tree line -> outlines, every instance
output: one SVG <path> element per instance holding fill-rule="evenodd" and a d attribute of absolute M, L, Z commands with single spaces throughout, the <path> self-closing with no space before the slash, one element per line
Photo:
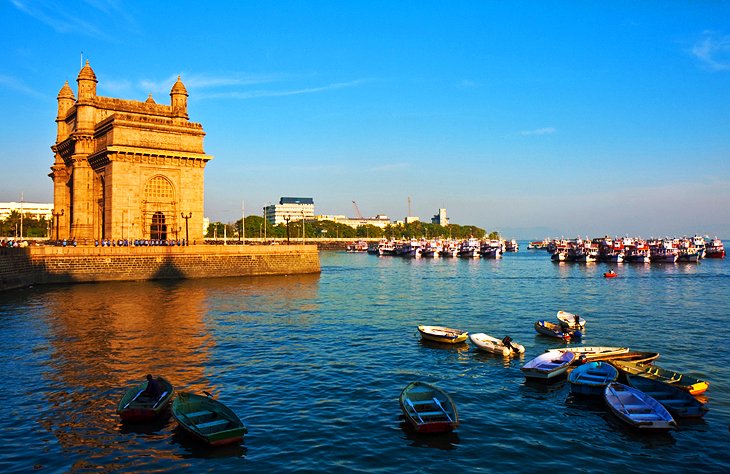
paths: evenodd
<path fill-rule="evenodd" d="M 391 224 L 383 228 L 370 225 L 365 225 L 354 228 L 348 225 L 326 220 L 300 220 L 273 225 L 261 216 L 251 215 L 231 223 L 214 222 L 209 225 L 205 237 L 222 239 L 224 236 L 233 239 L 241 236 L 242 221 L 245 221 L 243 236 L 247 238 L 280 238 L 301 239 L 303 234 L 305 238 L 345 238 L 349 239 L 366 238 L 442 238 L 465 239 L 469 237 L 499 239 L 499 232 L 492 232 L 488 234 L 485 230 L 476 226 L 451 224 L 445 226 L 417 221 L 405 224 Z"/>
<path fill-rule="evenodd" d="M 22 237 L 49 237 L 50 222 L 45 217 L 35 218 L 28 214 L 22 216 L 22 224 L 21 221 L 21 213 L 14 209 L 7 218 L 0 221 L 0 236 L 17 238 L 21 238 L 21 226 L 22 228 Z"/>

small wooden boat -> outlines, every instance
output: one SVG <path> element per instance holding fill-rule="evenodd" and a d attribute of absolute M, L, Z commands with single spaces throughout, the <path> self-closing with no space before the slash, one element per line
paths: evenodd
<path fill-rule="evenodd" d="M 417 381 L 408 384 L 402 391 L 398 400 L 407 420 L 419 433 L 440 433 L 453 431 L 459 424 L 458 412 L 455 405 L 449 396 L 441 389 L 427 383 Z"/>
<path fill-rule="evenodd" d="M 661 381 L 673 385 L 694 395 L 700 394 L 706 391 L 709 385 L 709 382 L 684 374 L 661 368 L 659 366 L 629 361 L 614 360 L 610 362 L 620 370 L 628 375 L 636 375 Z"/>
<path fill-rule="evenodd" d="M 573 352 L 566 351 L 561 353 L 551 352 L 546 352 L 529 361 L 521 368 L 526 378 L 544 380 L 554 379 L 566 372 L 568 368 L 574 360 L 576 356 Z"/>
<path fill-rule="evenodd" d="M 158 396 L 154 397 L 149 396 L 145 391 L 148 385 L 148 381 L 146 380 L 128 389 L 123 396 L 118 405 L 117 412 L 122 420 L 135 422 L 148 421 L 153 419 L 165 413 L 169 416 L 167 410 L 175 394 L 175 390 L 170 382 L 160 375 L 157 379 L 160 386 L 161 392 Z"/>
<path fill-rule="evenodd" d="M 637 375 L 627 374 L 627 380 L 629 385 L 641 391 L 650 396 L 659 402 L 673 415 L 677 417 L 692 418 L 703 417 L 708 410 L 707 406 L 688 392 L 674 385 L 666 383 L 657 379 L 652 379 Z"/>
<path fill-rule="evenodd" d="M 619 373 L 617 369 L 609 363 L 600 361 L 595 361 L 586 363 L 577 367 L 569 374 L 568 379 L 571 385 L 571 392 L 578 394 L 599 396 L 603 394 L 606 385 L 617 380 Z"/>
<path fill-rule="evenodd" d="M 247 430 L 243 423 L 236 414 L 222 403 L 209 396 L 203 396 L 187 392 L 181 392 L 172 404 L 172 413 L 174 418 L 183 429 L 197 439 L 211 446 L 218 446 L 241 442 Z"/>
<path fill-rule="evenodd" d="M 675 429 L 677 425 L 670 413 L 657 401 L 639 390 L 617 382 L 613 382 L 606 386 L 604 393 L 604 397 L 609 408 L 617 417 L 629 425 L 642 430 L 664 430 Z"/>
<path fill-rule="evenodd" d="M 585 362 L 601 360 L 607 360 L 613 357 L 628 353 L 630 348 L 624 347 L 598 346 L 593 346 L 591 347 L 570 347 L 551 349 L 547 350 L 550 351 L 563 352 L 568 351 L 576 353 L 576 357 L 574 364 Z"/>
<path fill-rule="evenodd" d="M 565 328 L 574 329 L 584 329 L 587 321 L 583 318 L 575 314 L 564 311 L 557 311 L 557 318 L 560 322 L 560 325 Z"/>
<path fill-rule="evenodd" d="M 605 360 L 610 362 L 615 361 L 623 361 L 647 364 L 651 364 L 655 360 L 659 358 L 660 354 L 657 352 L 633 351 L 627 351 L 627 352 L 610 356 L 595 358 L 592 360 Z"/>
<path fill-rule="evenodd" d="M 578 330 L 564 329 L 557 324 L 542 320 L 540 320 L 534 323 L 535 330 L 539 333 L 548 336 L 565 340 L 580 339 L 582 335 L 581 331 Z"/>
<path fill-rule="evenodd" d="M 616 273 L 613 271 L 608 271 L 610 272 L 606 272 L 603 274 L 604 278 L 613 278 L 617 277 L 617 273 Z"/>
<path fill-rule="evenodd" d="M 418 330 L 422 338 L 430 341 L 449 344 L 454 344 L 464 342 L 468 336 L 468 332 L 441 326 L 435 326 L 419 325 Z"/>
<path fill-rule="evenodd" d="M 483 333 L 468 334 L 472 343 L 479 349 L 489 352 L 502 355 L 506 357 L 512 355 L 518 355 L 525 352 L 524 346 L 516 343 L 510 339 L 508 340 L 510 348 L 504 342 L 506 338 L 501 340 Z"/>

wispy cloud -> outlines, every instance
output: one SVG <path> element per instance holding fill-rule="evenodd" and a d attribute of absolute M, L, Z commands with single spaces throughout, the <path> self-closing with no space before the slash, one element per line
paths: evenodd
<path fill-rule="evenodd" d="M 31 97 L 37 98 L 41 99 L 46 97 L 45 95 L 33 89 L 27 85 L 19 79 L 11 76 L 4 75 L 0 75 L 0 88 L 7 88 Z"/>
<path fill-rule="evenodd" d="M 10 0 L 14 7 L 26 14 L 47 25 L 59 33 L 82 33 L 97 38 L 104 39 L 109 37 L 93 23 L 68 13 L 69 9 L 64 3 L 55 1 L 39 2 L 34 2 L 26 0 Z"/>
<path fill-rule="evenodd" d="M 691 52 L 696 58 L 700 60 L 701 64 L 707 68 L 715 71 L 730 70 L 730 36 L 726 35 L 722 35 L 709 31 L 705 31 L 702 38 L 695 43 L 691 50 Z"/>
<path fill-rule="evenodd" d="M 241 99 L 250 99 L 268 97 L 278 97 L 319 93 L 346 88 L 355 87 L 363 83 L 365 80 L 353 80 L 353 81 L 334 83 L 314 87 L 292 88 L 275 90 L 271 89 L 245 90 L 244 91 L 238 90 L 214 92 L 201 94 L 198 97 L 202 99 L 218 99 L 222 98 Z"/>
<path fill-rule="evenodd" d="M 521 131 L 519 135 L 526 136 L 536 136 L 547 135 L 552 134 L 557 132 L 556 128 L 552 127 L 546 127 L 537 129 Z"/>

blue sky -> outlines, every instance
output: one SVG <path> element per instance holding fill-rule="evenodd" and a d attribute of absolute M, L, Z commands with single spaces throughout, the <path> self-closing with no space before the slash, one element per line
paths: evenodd
<path fill-rule="evenodd" d="M 213 220 L 231 221 L 240 217 L 242 199 L 248 216 L 282 196 L 313 197 L 316 213 L 354 215 L 353 199 L 365 216 L 384 214 L 400 220 L 410 212 L 426 221 L 443 206 L 454 223 L 475 225 L 516 238 L 611 234 L 654 236 L 702 233 L 730 238 L 730 2 L 647 2 L 331 1 L 149 2 L 0 0 L 0 104 L 0 201 L 52 202 L 52 184 L 48 175 L 55 135 L 56 94 L 67 79 L 75 91 L 81 51 L 97 74 L 99 95 L 143 101 L 150 92 L 158 103 L 169 103 L 169 91 L 179 73 L 188 90 L 190 120 L 204 124 L 206 152 L 215 157 L 206 168 L 205 214 Z"/>

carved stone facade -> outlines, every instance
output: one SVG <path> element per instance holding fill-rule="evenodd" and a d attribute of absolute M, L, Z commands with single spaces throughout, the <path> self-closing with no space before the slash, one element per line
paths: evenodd
<path fill-rule="evenodd" d="M 187 111 L 187 92 L 179 77 L 172 88 L 170 105 L 156 104 L 151 95 L 145 102 L 96 96 L 96 77 L 87 60 L 78 77 L 78 100 L 66 81 L 58 95 L 57 137 L 52 149 L 56 157 L 50 175 L 54 184 L 54 237 L 57 228 L 58 237 L 87 241 L 105 239 L 185 239 L 203 242 L 203 225 L 204 169 L 211 156 L 205 154 L 203 148 L 204 131 L 201 124 L 190 122 Z"/>

